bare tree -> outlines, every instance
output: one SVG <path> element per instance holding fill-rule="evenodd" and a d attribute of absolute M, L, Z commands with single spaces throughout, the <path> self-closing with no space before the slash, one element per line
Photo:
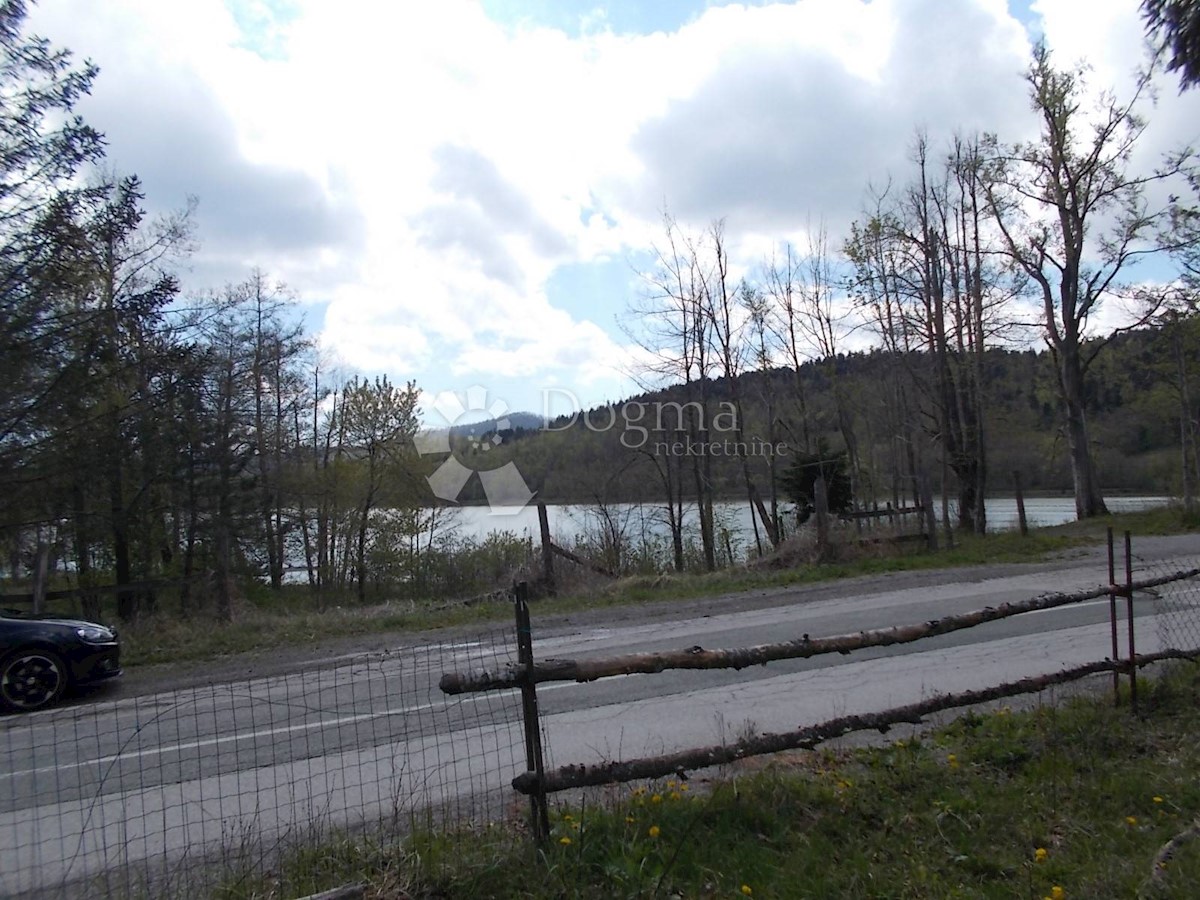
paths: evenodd
<path fill-rule="evenodd" d="M 776 348 L 771 343 L 771 301 L 760 288 L 744 283 L 739 299 L 749 318 L 748 324 L 751 334 L 750 350 L 761 379 L 760 402 L 764 410 L 766 437 L 771 450 L 767 458 L 769 483 L 770 517 L 774 531 L 776 545 L 784 537 L 779 508 L 779 481 L 778 460 L 775 449 L 778 445 L 778 424 L 776 387 L 772 372 L 772 353 Z"/>
<path fill-rule="evenodd" d="M 689 449 L 707 446 L 710 417 L 711 378 L 715 365 L 712 335 L 713 321 L 706 309 L 714 265 L 698 239 L 683 233 L 671 215 L 664 213 L 664 241 L 655 250 L 655 264 L 643 275 L 650 292 L 632 312 L 642 327 L 633 337 L 649 354 L 648 374 L 659 381 L 679 382 L 683 398 L 674 430 L 685 432 Z M 701 543 L 706 570 L 716 569 L 716 549 L 713 518 L 713 485 L 711 456 L 705 452 L 689 452 L 690 468 L 700 528 Z M 667 482 L 668 503 L 679 505 L 668 512 L 677 566 L 682 564 L 683 490 L 672 486 L 671 479 L 683 479 L 685 465 L 660 464 L 657 470 Z"/>
<path fill-rule="evenodd" d="M 1149 239 L 1168 211 L 1149 209 L 1145 194 L 1149 184 L 1181 173 L 1189 155 L 1179 154 L 1156 172 L 1144 174 L 1131 171 L 1131 156 L 1146 126 L 1136 110 L 1149 85 L 1149 73 L 1141 76 L 1131 98 L 1123 102 L 1105 93 L 1094 110 L 1085 110 L 1086 86 L 1082 72 L 1056 69 L 1046 46 L 1037 47 L 1027 75 L 1032 106 L 1042 123 L 1040 138 L 1027 144 L 1003 145 L 993 137 L 987 140 L 988 177 L 983 180 L 989 210 L 1001 233 L 1007 253 L 1031 279 L 1039 295 L 1044 335 L 1055 361 L 1073 477 L 1077 517 L 1084 518 L 1107 513 L 1093 458 L 1086 415 L 1085 386 L 1087 371 L 1102 343 L 1087 344 L 1088 324 L 1105 300 L 1123 289 L 1121 279 L 1140 256 L 1158 249 Z"/>
<path fill-rule="evenodd" d="M 762 555 L 763 547 L 759 529 L 760 521 L 773 547 L 778 544 L 778 534 L 773 516 L 767 511 L 755 484 L 750 470 L 744 428 L 744 406 L 742 402 L 740 382 L 747 350 L 743 337 L 745 310 L 739 298 L 745 294 L 746 284 L 736 287 L 731 284 L 730 265 L 723 222 L 719 221 L 710 226 L 707 237 L 713 260 L 713 276 L 706 284 L 704 295 L 705 312 L 712 322 L 711 333 L 721 372 L 725 379 L 733 409 L 733 447 L 741 468 L 748 501 L 751 506 L 751 519 L 757 552 Z"/>
<path fill-rule="evenodd" d="M 844 380 L 839 377 L 838 358 L 844 338 L 852 331 L 850 310 L 839 305 L 835 297 L 836 281 L 825 226 L 821 224 L 809 231 L 808 246 L 802 255 L 789 245 L 784 248 L 785 263 L 769 262 L 766 271 L 766 292 L 777 305 L 776 330 L 779 341 L 794 369 L 801 408 L 802 444 L 807 452 L 814 446 L 800 371 L 804 361 L 811 361 L 821 369 L 830 382 L 836 426 L 847 452 L 855 496 L 860 496 L 863 470 L 857 435 L 854 425 L 854 412 Z"/>
<path fill-rule="evenodd" d="M 810 358 L 804 343 L 799 318 L 801 314 L 800 295 L 803 289 L 802 262 L 791 245 L 787 244 L 783 249 L 783 258 L 773 257 L 764 264 L 763 292 L 768 305 L 763 314 L 765 329 L 773 333 L 774 341 L 792 370 L 794 382 L 794 396 L 798 415 L 800 434 L 791 436 L 805 454 L 812 452 L 812 439 L 806 388 L 803 381 L 802 367 Z"/>
<path fill-rule="evenodd" d="M 876 197 L 876 207 L 865 222 L 855 224 L 845 250 L 855 268 L 854 287 L 857 302 L 869 312 L 889 355 L 900 362 L 905 378 L 894 378 L 895 407 L 906 411 L 907 421 L 914 415 L 907 394 L 910 385 L 916 389 L 926 430 L 941 448 L 943 471 L 943 522 L 950 527 L 946 470 L 953 472 L 958 494 L 958 527 L 981 533 L 986 530 L 985 498 L 987 481 L 986 444 L 984 430 L 983 360 L 990 338 L 1006 327 L 1002 313 L 1014 291 L 1011 266 L 998 265 L 992 234 L 986 233 L 978 143 L 957 138 L 941 165 L 931 160 L 927 139 L 918 133 L 912 159 L 917 171 L 911 181 L 893 200 L 887 190 Z M 912 461 L 916 441 L 909 426 L 900 428 Z"/>

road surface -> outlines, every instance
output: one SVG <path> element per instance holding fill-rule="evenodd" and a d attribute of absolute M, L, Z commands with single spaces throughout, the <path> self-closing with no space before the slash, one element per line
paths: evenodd
<path fill-rule="evenodd" d="M 472 639 L 462 636 L 376 653 L 355 652 L 289 666 L 210 684 L 156 686 L 139 680 L 72 705 L 30 715 L 0 717 L 0 895 L 65 892 L 85 895 L 126 886 L 135 873 L 155 872 L 155 895 L 166 895 L 189 861 L 218 854 L 229 864 L 269 857 L 275 848 L 317 829 L 408 817 L 430 811 L 452 820 L 500 819 L 515 801 L 507 785 L 525 767 L 516 692 L 448 698 L 436 688 L 442 672 L 495 668 L 514 654 L 506 633 Z M 551 765 L 629 758 L 721 743 L 752 731 L 786 731 L 841 715 L 882 710 L 938 693 L 982 688 L 1111 656 L 1107 599 L 1017 617 L 908 645 L 730 671 L 680 671 L 609 679 L 591 684 L 546 684 L 538 690 Z M 1078 591 L 1107 582 L 1104 560 L 1089 554 L 1058 563 L 904 575 L 623 612 L 594 613 L 540 625 L 542 607 L 534 607 L 537 657 L 601 656 L 662 649 L 739 647 L 921 622 L 1053 591 Z M 1200 598 L 1200 584 L 1136 597 L 1138 650 L 1147 653 L 1161 647 L 1158 612 L 1168 602 L 1187 610 Z M 1141 542 L 1157 573 L 1198 564 L 1200 535 Z"/>

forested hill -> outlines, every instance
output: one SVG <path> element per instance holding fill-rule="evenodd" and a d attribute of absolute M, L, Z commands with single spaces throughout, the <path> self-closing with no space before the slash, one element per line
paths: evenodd
<path fill-rule="evenodd" d="M 900 359 L 876 350 L 803 365 L 799 373 L 783 368 L 743 373 L 735 387 L 724 377 L 706 383 L 708 439 L 715 493 L 727 497 L 745 496 L 745 477 L 734 444 L 732 400 L 741 395 L 743 443 L 751 474 L 761 494 L 769 494 L 772 454 L 779 472 L 806 446 L 836 452 L 846 447 L 835 409 L 834 386 L 837 382 L 860 457 L 859 492 L 885 499 L 904 474 L 907 439 L 921 441 L 939 480 L 937 422 L 921 392 L 926 361 L 921 353 Z M 543 431 L 521 429 L 504 432 L 502 445 L 482 451 L 461 444 L 455 451 L 469 467 L 485 470 L 513 460 L 531 488 L 548 502 L 606 502 L 663 499 L 663 472 L 670 458 L 700 453 L 678 429 L 685 404 L 699 404 L 700 388 L 694 383 L 648 393 L 549 422 Z M 1178 359 L 1168 336 L 1156 328 L 1123 334 L 1096 351 L 1087 380 L 1088 421 L 1103 488 L 1110 491 L 1167 492 L 1179 490 L 1179 432 Z M 989 491 L 1010 492 L 1016 470 L 1028 489 L 1070 491 L 1071 475 L 1056 388 L 1054 362 L 1048 351 L 991 349 L 985 354 L 982 373 Z M 479 481 L 472 479 L 462 497 L 467 503 L 485 500 Z M 907 412 L 896 408 L 898 386 L 910 397 Z"/>

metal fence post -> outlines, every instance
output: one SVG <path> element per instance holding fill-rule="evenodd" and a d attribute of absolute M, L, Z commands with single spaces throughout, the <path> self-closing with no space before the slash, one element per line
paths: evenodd
<path fill-rule="evenodd" d="M 1128 627 L 1129 670 L 1131 697 L 1131 709 L 1134 714 L 1138 714 L 1137 677 L 1134 613 L 1131 541 L 1131 533 L 1127 530 L 1124 534 L 1125 554 L 1125 587 L 1124 591 L 1127 603 Z"/>
<path fill-rule="evenodd" d="M 517 631 L 518 661 L 523 671 L 521 691 L 526 757 L 526 769 L 536 777 L 536 788 L 530 793 L 531 815 L 531 825 L 538 842 L 544 842 L 549 838 L 550 826 L 544 779 L 544 763 L 536 688 L 533 678 L 534 660 L 533 656 L 531 626 L 528 604 L 528 586 L 526 582 L 514 584 L 514 603 Z"/>
<path fill-rule="evenodd" d="M 1115 580 L 1115 562 L 1113 529 L 1109 525 L 1107 532 L 1108 581 L 1109 587 L 1109 610 L 1110 614 L 1112 659 L 1115 664 L 1119 662 L 1118 613 L 1116 601 L 1118 590 Z M 1114 699 L 1114 704 L 1119 705 L 1120 695 L 1119 691 L 1120 677 L 1119 669 L 1114 668 L 1112 676 Z"/>

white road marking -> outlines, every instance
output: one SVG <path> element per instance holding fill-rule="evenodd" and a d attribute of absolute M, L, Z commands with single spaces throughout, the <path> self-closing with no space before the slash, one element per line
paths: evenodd
<path fill-rule="evenodd" d="M 103 713 L 135 713 L 146 704 L 148 696 L 165 696 L 191 692 L 196 694 L 236 686 L 279 683 L 292 679 L 303 679 L 313 672 L 349 668 L 358 663 L 386 662 L 392 657 L 407 653 L 432 657 L 453 651 L 452 658 L 457 660 L 469 655 L 466 651 L 483 646 L 481 641 L 461 642 L 397 648 L 392 650 L 362 652 L 317 659 L 295 671 L 263 676 L 252 675 L 245 678 L 228 682 L 199 683 L 193 687 L 164 692 L 159 695 L 141 695 L 104 701 L 72 703 L 29 712 L 0 715 L 0 722 L 25 722 L 36 719 L 49 718 L 93 717 Z M 444 670 L 442 666 L 414 667 L 413 674 Z M 110 682 L 114 687 L 118 682 Z"/>
<path fill-rule="evenodd" d="M 106 764 L 118 761 L 135 759 L 210 746 L 308 730 L 318 730 L 358 722 L 424 711 L 459 701 L 447 699 L 418 705 L 273 728 L 162 746 L 115 754 L 72 763 L 65 763 L 54 766 L 0 773 L 0 780 L 39 775 Z M 538 692 L 580 686 L 573 682 L 538 685 Z M 500 695 L 510 695 L 518 693 L 518 688 L 495 692 Z"/>

